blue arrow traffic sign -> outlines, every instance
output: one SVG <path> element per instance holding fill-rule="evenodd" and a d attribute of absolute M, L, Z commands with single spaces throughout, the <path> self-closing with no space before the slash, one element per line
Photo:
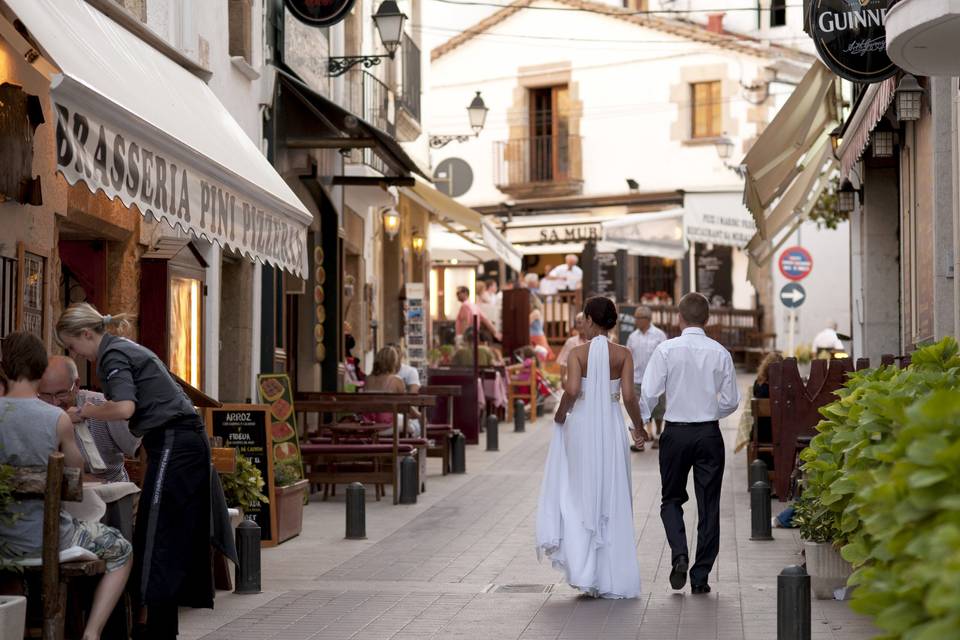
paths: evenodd
<path fill-rule="evenodd" d="M 806 294 L 803 286 L 795 282 L 791 282 L 783 286 L 779 294 L 780 300 L 786 307 L 792 309 L 800 307 L 806 299 Z"/>

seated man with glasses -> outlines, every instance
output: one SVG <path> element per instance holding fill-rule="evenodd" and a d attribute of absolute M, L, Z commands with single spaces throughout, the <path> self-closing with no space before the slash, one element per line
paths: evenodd
<path fill-rule="evenodd" d="M 51 356 L 40 383 L 38 398 L 67 412 L 74 424 L 77 442 L 85 461 L 85 472 L 102 482 L 123 482 L 130 481 L 124 465 L 124 456 L 134 457 L 141 440 L 131 434 L 126 421 L 105 421 L 81 418 L 78 409 L 86 403 L 101 404 L 106 400 L 101 393 L 79 389 L 79 376 L 77 367 L 73 359 L 63 356 Z"/>

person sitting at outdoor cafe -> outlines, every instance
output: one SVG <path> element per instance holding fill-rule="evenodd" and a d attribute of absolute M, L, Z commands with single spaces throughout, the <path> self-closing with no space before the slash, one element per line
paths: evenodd
<path fill-rule="evenodd" d="M 367 377 L 365 385 L 362 391 L 368 393 L 407 393 L 406 385 L 399 375 L 400 365 L 400 356 L 396 349 L 389 345 L 380 349 L 376 354 L 372 371 Z M 419 413 L 415 408 L 411 408 L 408 416 L 398 415 L 398 420 L 403 432 L 412 437 L 419 437 L 421 432 L 419 417 Z M 379 423 L 392 425 L 394 416 L 388 411 L 365 416 Z M 382 431 L 380 435 L 392 436 L 392 427 Z"/>
<path fill-rule="evenodd" d="M 827 326 L 814 337 L 812 345 L 813 351 L 819 356 L 825 353 L 831 355 L 835 352 L 843 351 L 844 348 L 837 332 L 838 324 L 831 320 L 827 320 Z"/>
<path fill-rule="evenodd" d="M 17 467 L 34 466 L 46 467 L 50 455 L 55 452 L 63 453 L 65 466 L 79 468 L 84 466 L 84 459 L 77 446 L 73 423 L 65 412 L 38 399 L 41 378 L 48 366 L 47 352 L 42 342 L 32 334 L 21 332 L 8 335 L 0 345 L 0 379 L 7 393 L 0 400 L 0 463 Z M 98 522 L 78 521 L 61 510 L 59 527 L 61 551 L 79 546 L 106 562 L 106 573 L 100 580 L 94 592 L 92 606 L 83 634 L 83 640 L 97 640 L 123 591 L 131 571 L 132 545 L 115 529 Z M 39 557 L 42 552 L 44 504 L 42 500 L 19 500 L 8 506 L 8 515 L 14 516 L 0 527 L 0 538 L 4 552 L 16 557 Z"/>
<path fill-rule="evenodd" d="M 463 341 L 463 336 L 465 331 L 473 326 L 474 317 L 478 317 L 480 326 L 485 328 L 491 332 L 497 341 L 501 341 L 502 337 L 493 324 L 479 309 L 475 303 L 470 302 L 470 291 L 468 287 L 464 286 L 459 286 L 456 291 L 457 298 L 461 305 L 455 321 L 455 331 L 456 341 L 459 343 Z"/>
<path fill-rule="evenodd" d="M 356 346 L 356 340 L 348 330 L 344 337 L 345 345 L 345 359 L 344 363 L 345 381 L 345 385 L 347 392 L 354 392 L 365 384 L 365 375 L 363 371 L 358 358 L 352 355 L 352 351 Z M 345 323 L 345 329 L 349 328 L 349 324 Z"/>
<path fill-rule="evenodd" d="M 126 420 L 106 421 L 90 418 L 83 419 L 76 412 L 72 416 L 77 443 L 85 462 L 84 471 L 96 480 L 107 483 L 130 481 L 124 465 L 124 457 L 134 457 L 141 441 L 131 433 Z M 79 372 L 74 360 L 65 356 L 54 355 L 49 358 L 49 363 L 41 379 L 39 389 L 39 399 L 66 412 L 72 408 L 78 408 L 88 403 L 100 406 L 106 401 L 102 393 L 79 389 Z"/>
<path fill-rule="evenodd" d="M 419 392 L 421 384 L 419 371 L 414 367 L 408 364 L 406 351 L 401 344 L 395 343 L 391 343 L 389 346 L 396 350 L 400 359 L 400 367 L 397 374 L 403 381 L 406 389 L 406 393 L 415 394 Z"/>
<path fill-rule="evenodd" d="M 491 345 L 491 337 L 488 331 L 481 330 L 480 335 L 480 343 L 477 347 L 478 359 L 478 366 L 483 367 L 495 366 L 502 363 L 502 355 L 495 349 Z M 473 366 L 473 331 L 471 327 L 465 333 L 463 337 L 463 344 L 454 354 L 451 362 L 454 366 L 467 367 Z"/>

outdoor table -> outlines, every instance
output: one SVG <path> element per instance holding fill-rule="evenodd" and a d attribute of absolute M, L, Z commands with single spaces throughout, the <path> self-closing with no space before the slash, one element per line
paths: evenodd
<path fill-rule="evenodd" d="M 339 444 L 342 438 L 356 437 L 357 438 L 370 438 L 373 444 L 378 444 L 380 432 L 392 428 L 392 424 L 376 423 L 371 424 L 353 423 L 338 423 L 329 425 L 325 428 L 331 432 L 332 440 L 334 444 Z"/>

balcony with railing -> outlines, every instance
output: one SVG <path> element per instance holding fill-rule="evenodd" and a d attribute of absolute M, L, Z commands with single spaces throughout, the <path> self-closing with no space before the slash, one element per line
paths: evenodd
<path fill-rule="evenodd" d="M 397 98 L 397 136 L 399 140 L 408 141 L 416 139 L 421 134 L 421 52 L 419 48 L 410 36 L 404 33 L 402 40 L 400 52 L 400 68 L 399 90 Z"/>
<path fill-rule="evenodd" d="M 536 196 L 552 196 L 575 195 L 581 193 L 583 184 L 582 169 L 582 137 L 573 135 L 546 135 L 527 138 L 518 138 L 495 143 L 495 179 L 497 188 L 504 193 L 520 199 Z"/>
<path fill-rule="evenodd" d="M 352 68 L 347 74 L 347 108 L 354 114 L 380 130 L 392 136 L 395 136 L 395 123 L 392 110 L 393 94 L 389 87 L 368 71 Z M 382 160 L 369 148 L 352 150 L 347 161 L 357 164 L 364 164 L 384 174 L 388 172 Z"/>

